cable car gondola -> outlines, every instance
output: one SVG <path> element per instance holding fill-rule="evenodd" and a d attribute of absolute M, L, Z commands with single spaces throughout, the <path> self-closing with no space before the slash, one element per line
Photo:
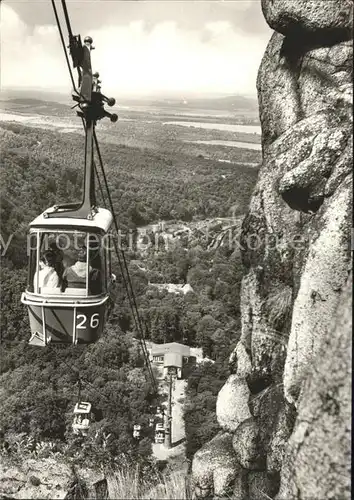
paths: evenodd
<path fill-rule="evenodd" d="M 32 335 L 29 344 L 46 345 L 50 342 L 55 343 L 88 343 L 96 341 L 102 333 L 106 317 L 106 309 L 110 289 L 114 281 L 111 271 L 110 238 L 111 214 L 107 209 L 98 208 L 91 219 L 46 217 L 46 214 L 56 214 L 55 209 L 51 209 L 38 217 L 30 224 L 29 243 L 29 264 L 28 283 L 26 291 L 22 296 L 22 302 L 28 306 L 28 310 Z M 54 246 L 58 249 L 53 251 Z"/>
<path fill-rule="evenodd" d="M 87 344 L 96 341 L 100 336 L 113 303 L 111 297 L 116 279 L 111 270 L 111 249 L 114 249 L 128 295 L 135 323 L 140 335 L 140 341 L 155 393 L 157 393 L 157 384 L 150 362 L 132 285 L 123 251 L 121 251 L 124 268 L 120 259 L 118 247 L 111 233 L 112 223 L 118 235 L 119 229 L 95 131 L 97 121 L 107 116 L 114 123 L 119 117 L 104 110 L 104 102 L 111 106 L 115 105 L 115 100 L 102 95 L 98 72 L 92 75 L 91 62 L 92 38 L 86 37 L 82 45 L 80 35 L 73 35 L 65 2 L 61 1 L 69 35 L 69 46 L 74 68 L 78 69 L 80 90 L 76 89 L 55 3 L 51 0 L 74 89 L 72 96 L 79 110 L 77 114 L 82 118 L 85 132 L 85 157 L 83 197 L 81 202 L 53 206 L 45 211 L 30 223 L 28 240 L 29 270 L 26 290 L 22 293 L 21 300 L 28 308 L 31 332 L 30 345 L 46 346 L 50 343 L 71 344 Z M 72 428 L 75 434 L 87 435 L 91 420 L 91 403 L 81 401 L 81 382 L 79 370 L 74 370 L 78 376 L 79 394 L 75 407 Z M 93 149 L 94 143 L 104 182 L 110 210 L 98 207 L 95 194 L 95 172 L 104 199 L 101 184 L 93 158 Z M 141 426 L 136 423 L 133 437 L 140 438 Z M 103 435 L 105 447 L 110 434 Z M 74 369 L 64 361 L 69 368 Z"/>
<path fill-rule="evenodd" d="M 94 130 L 97 120 L 107 116 L 113 121 L 117 121 L 117 115 L 106 112 L 103 107 L 104 102 L 111 106 L 115 104 L 115 100 L 106 98 L 100 91 L 98 74 L 92 75 L 90 53 L 92 46 L 92 38 L 86 37 L 83 45 L 80 66 L 82 70 L 82 83 L 79 95 L 72 94 L 79 108 L 78 114 L 83 120 L 85 127 L 85 163 L 83 197 L 82 202 L 51 207 L 30 223 L 28 240 L 29 244 L 29 267 L 27 290 L 22 295 L 21 300 L 28 308 L 31 332 L 30 344 L 44 346 L 50 343 L 73 344 L 88 344 L 96 341 L 102 334 L 107 315 L 110 294 L 115 278 L 111 271 L 111 236 L 110 231 L 113 220 L 111 212 L 97 206 L 95 194 L 93 151 Z"/>
<path fill-rule="evenodd" d="M 162 418 L 163 416 L 163 409 L 161 407 L 157 407 L 155 415 L 156 418 Z"/>
<path fill-rule="evenodd" d="M 135 424 L 133 428 L 133 436 L 135 439 L 139 439 L 140 437 L 141 429 L 141 425 L 137 424 Z"/>
<path fill-rule="evenodd" d="M 155 443 L 158 444 L 164 443 L 165 434 L 165 430 L 163 424 L 161 423 L 157 423 L 155 427 Z"/>
<path fill-rule="evenodd" d="M 72 426 L 74 434 L 82 434 L 83 436 L 87 435 L 90 424 L 91 416 L 91 404 L 88 402 L 80 402 L 75 405 L 74 412 L 74 418 Z"/>

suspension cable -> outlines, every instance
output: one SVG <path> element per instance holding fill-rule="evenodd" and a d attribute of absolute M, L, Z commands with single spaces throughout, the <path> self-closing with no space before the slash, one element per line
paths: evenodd
<path fill-rule="evenodd" d="M 70 76 L 74 91 L 78 94 L 80 94 L 76 87 L 71 68 L 68 56 L 64 39 L 58 14 L 55 4 L 55 0 L 51 0 L 56 21 L 64 53 L 68 68 Z"/>
<path fill-rule="evenodd" d="M 104 207 L 107 208 L 106 200 L 105 199 L 101 182 L 98 171 L 97 167 L 95 162 L 93 162 L 93 165 L 95 173 L 98 183 L 100 192 Z"/>
<path fill-rule="evenodd" d="M 103 391 L 98 390 L 90 381 L 80 375 L 80 370 L 66 362 L 65 359 L 60 358 L 59 361 L 64 363 L 72 372 L 74 372 L 78 379 L 79 387 L 79 392 L 81 396 L 82 384 L 83 383 L 84 383 L 86 387 L 85 389 L 89 392 L 94 393 L 97 395 L 106 402 L 106 404 L 110 405 L 111 403 L 111 399 L 110 399 L 101 392 Z M 53 350 L 54 354 L 54 355 L 58 361 L 57 352 Z"/>
<path fill-rule="evenodd" d="M 111 401 L 99 391 L 95 387 L 91 382 L 84 378 L 80 374 L 80 370 L 66 362 L 65 359 L 59 358 L 57 354 L 57 350 L 55 348 L 50 350 L 54 355 L 55 359 L 61 363 L 65 364 L 71 372 L 75 374 L 79 381 L 79 383 L 84 382 L 86 386 L 91 386 L 91 392 L 97 393 L 101 398 L 103 397 L 107 403 Z M 28 345 L 25 340 L 22 341 L 2 340 L 1 343 L 2 344 L 13 346 L 23 345 L 24 346 Z M 21 329 L 21 326 L 17 333 Z"/>
<path fill-rule="evenodd" d="M 157 385 L 151 366 L 145 340 L 145 336 L 136 301 L 128 268 L 124 252 L 121 249 L 124 267 L 119 255 L 119 251 L 116 240 L 114 239 L 115 252 L 117 257 L 123 280 L 126 289 L 129 302 L 136 328 L 138 333 L 140 333 L 140 341 L 145 361 L 155 392 L 157 392 Z M 94 130 L 94 139 L 107 195 L 117 235 L 119 234 L 119 230 L 112 200 L 110 193 L 108 184 L 103 165 L 102 159 L 96 134 Z M 54 0 L 51 0 L 61 40 L 62 45 L 74 90 L 79 94 L 75 84 L 65 44 L 60 22 Z M 61 1 L 70 40 L 73 37 L 68 13 L 65 0 Z M 97 178 L 99 179 L 97 170 L 96 165 L 94 165 Z M 103 192 L 100 180 L 99 181 L 102 196 L 103 196 Z M 127 274 L 127 280 L 125 276 L 124 268 Z M 85 128 L 84 120 L 83 123 Z M 104 197 L 103 200 L 105 204 Z"/>
<path fill-rule="evenodd" d="M 79 386 L 79 397 L 81 396 L 82 384 L 83 383 L 91 388 L 91 395 L 94 391 L 101 398 L 103 398 L 106 402 L 111 403 L 111 400 L 104 395 L 89 381 L 85 378 L 80 375 L 80 370 L 66 362 L 65 359 L 62 359 L 57 356 L 57 352 L 54 348 L 52 351 L 54 354 L 55 358 L 66 365 L 76 376 L 78 380 Z M 90 392 L 90 389 L 86 387 L 86 391 Z"/>
<path fill-rule="evenodd" d="M 125 275 L 123 272 L 122 260 L 120 259 L 118 245 L 114 240 L 115 250 L 119 264 L 122 274 L 123 280 L 127 290 L 128 296 L 129 301 L 132 307 L 132 312 L 136 312 L 137 319 L 139 327 L 142 332 L 144 338 L 144 333 L 139 315 L 136 301 L 129 273 L 125 256 L 123 249 L 120 250 L 124 264 L 124 268 L 127 274 L 128 281 L 125 277 Z M 94 140 L 101 170 L 102 175 L 108 199 L 110 210 L 112 214 L 115 228 L 118 235 L 119 233 L 119 229 L 115 212 L 109 188 L 106 174 L 104 168 L 101 154 L 96 134 L 94 131 Z M 132 295 L 132 300 L 130 297 L 129 290 Z"/>
<path fill-rule="evenodd" d="M 93 159 L 93 164 L 94 170 L 98 183 L 100 192 L 104 207 L 107 208 L 106 200 L 105 199 L 101 181 L 98 171 L 97 166 L 95 161 Z M 86 127 L 85 122 L 83 117 L 81 117 L 82 122 L 84 131 L 86 134 Z"/>
<path fill-rule="evenodd" d="M 72 32 L 71 25 L 67 9 L 65 0 L 61 0 L 62 6 L 63 11 L 66 23 L 69 36 L 69 44 L 71 50 L 71 46 L 72 42 L 75 38 Z M 82 77 L 81 71 L 79 66 L 77 66 L 77 69 L 79 81 L 79 86 L 81 85 Z"/>
<path fill-rule="evenodd" d="M 119 249 L 122 256 L 124 267 L 124 271 L 123 269 L 122 262 L 120 258 L 118 246 L 116 240 L 113 239 L 116 254 L 127 293 L 128 298 L 137 331 L 140 335 L 140 340 L 147 367 L 155 389 L 157 392 L 157 384 L 152 370 L 146 345 L 144 329 L 141 321 L 135 296 L 125 255 L 123 249 Z M 94 140 L 104 183 L 110 208 L 113 218 L 115 229 L 118 236 L 119 232 L 119 229 L 115 212 L 108 184 L 107 178 L 105 173 L 101 154 L 96 134 L 94 131 Z M 127 279 L 125 276 L 126 272 Z"/>
<path fill-rule="evenodd" d="M 61 0 L 63 10 L 66 23 L 69 36 L 69 38 L 70 40 L 73 36 L 70 20 L 67 9 L 65 0 Z"/>

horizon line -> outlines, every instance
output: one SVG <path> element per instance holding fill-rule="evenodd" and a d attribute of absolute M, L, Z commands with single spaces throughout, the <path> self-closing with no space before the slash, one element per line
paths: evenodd
<path fill-rule="evenodd" d="M 119 97 L 127 99 L 137 99 L 141 98 L 146 99 L 167 98 L 180 99 L 182 100 L 186 98 L 193 99 L 203 98 L 206 99 L 208 98 L 239 97 L 257 100 L 257 93 L 250 93 L 250 94 L 235 92 L 209 92 L 187 91 L 183 92 L 175 91 L 161 91 L 157 90 L 149 93 L 139 93 L 119 92 Z M 51 89 L 35 87 L 8 87 L 0 86 L 0 93 L 4 93 L 19 92 L 24 93 L 29 92 L 46 93 L 55 95 L 56 94 L 64 97 L 71 96 L 72 90 L 66 91 L 63 89 Z"/>

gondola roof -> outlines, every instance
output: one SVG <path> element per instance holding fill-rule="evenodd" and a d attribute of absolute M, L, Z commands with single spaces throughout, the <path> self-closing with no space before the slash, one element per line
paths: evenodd
<path fill-rule="evenodd" d="M 112 213 L 108 210 L 103 208 L 98 208 L 97 211 L 91 220 L 90 219 L 66 217 L 47 217 L 44 215 L 55 211 L 55 207 L 51 207 L 40 215 L 30 223 L 30 228 L 53 229 L 76 230 L 80 230 L 96 232 L 108 232 L 113 221 Z"/>

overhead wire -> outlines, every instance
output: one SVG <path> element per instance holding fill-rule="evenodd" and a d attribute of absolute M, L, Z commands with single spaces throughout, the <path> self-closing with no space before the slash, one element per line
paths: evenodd
<path fill-rule="evenodd" d="M 139 313 L 135 296 L 124 252 L 121 248 L 122 259 L 120 258 L 118 245 L 113 237 L 115 251 L 125 287 L 127 292 L 128 299 L 135 325 L 137 331 L 140 336 L 139 340 L 141 345 L 146 366 L 148 370 L 155 393 L 158 389 L 155 377 L 153 373 L 146 344 L 144 331 Z M 96 134 L 94 130 L 94 140 L 107 195 L 109 204 L 113 219 L 115 228 L 117 235 L 119 234 L 119 229 L 109 188 L 106 175 L 104 170 L 102 158 Z M 65 44 L 60 21 L 54 0 L 51 0 L 56 21 L 61 40 L 62 45 L 74 90 L 79 94 L 75 84 Z M 66 6 L 65 0 L 61 0 L 63 10 L 70 39 L 73 38 L 69 15 Z M 98 180 L 100 192 L 105 206 L 106 204 L 101 183 L 95 162 L 94 163 L 95 174 Z M 82 118 L 85 131 L 85 124 Z"/>
<path fill-rule="evenodd" d="M 77 94 L 81 93 L 77 90 L 71 68 L 70 63 L 67 52 L 64 38 L 61 27 L 60 21 L 56 7 L 55 2 L 55 0 L 51 0 L 52 5 L 60 37 L 62 45 L 69 72 L 73 88 Z"/>
<path fill-rule="evenodd" d="M 90 391 L 87 387 L 87 386 L 91 387 L 91 393 L 94 392 L 101 398 L 102 398 L 111 405 L 111 400 L 104 395 L 103 396 L 102 391 L 100 391 L 88 380 L 84 377 L 81 376 L 80 371 L 80 370 L 75 367 L 75 368 L 64 360 L 65 359 L 60 359 L 60 361 L 64 363 L 72 372 L 74 372 L 78 379 L 79 387 L 79 399 L 80 397 L 82 388 L 81 383 L 85 383 L 86 389 L 89 393 Z M 57 360 L 59 358 L 55 355 L 57 354 L 55 350 L 53 350 L 53 352 L 55 356 Z"/>
<path fill-rule="evenodd" d="M 126 259 L 123 249 L 119 250 L 117 242 L 113 237 L 113 241 L 117 258 L 121 271 L 122 277 L 124 282 L 136 329 L 140 336 L 140 340 L 147 367 L 155 390 L 157 392 L 157 385 L 155 377 L 152 370 L 146 345 L 145 335 L 139 312 L 133 287 Z M 106 174 L 104 168 L 96 133 L 94 132 L 94 140 L 103 179 L 106 191 L 110 210 L 112 214 L 115 228 L 117 235 L 119 234 L 119 229 L 112 199 L 109 188 Z M 122 260 L 120 257 L 119 252 L 122 256 Z"/>
<path fill-rule="evenodd" d="M 105 399 L 106 402 L 110 403 L 110 400 L 105 396 L 88 380 L 84 377 L 81 376 L 79 369 L 73 366 L 66 362 L 66 360 L 59 357 L 57 352 L 55 348 L 50 350 L 53 353 L 56 360 L 65 365 L 75 374 L 80 384 L 80 381 L 85 383 L 85 386 L 91 386 L 91 393 L 94 392 L 101 398 Z M 23 346 L 27 345 L 27 341 L 6 340 L 2 340 L 1 343 L 2 344 L 13 346 L 23 345 Z M 90 391 L 89 389 L 86 390 Z"/>
<path fill-rule="evenodd" d="M 66 1 L 65 0 L 61 0 L 63 11 L 66 22 L 67 27 L 69 36 L 69 38 L 72 38 L 73 36 L 70 20 L 66 5 Z"/>
<path fill-rule="evenodd" d="M 97 168 L 96 162 L 93 159 L 93 164 L 94 170 L 98 184 L 102 200 L 104 207 L 107 208 L 107 206 L 105 198 L 103 191 L 102 185 Z M 86 132 L 86 127 L 85 122 L 83 117 L 81 117 L 82 122 L 83 126 L 84 132 Z"/>
<path fill-rule="evenodd" d="M 59 18 L 56 8 L 55 4 L 55 0 L 51 0 L 60 36 L 62 43 L 62 45 L 67 63 L 71 80 L 75 91 L 77 94 L 81 94 L 76 87 L 71 68 L 67 52 L 63 35 Z M 65 0 L 62 0 L 61 2 L 66 23 L 69 36 L 69 40 L 73 38 L 73 34 L 72 30 L 69 16 Z M 99 186 L 99 188 L 104 206 L 106 206 L 106 204 L 101 183 L 95 162 L 93 162 L 95 173 Z M 85 120 L 82 117 L 82 122 L 84 130 L 86 132 Z M 80 78 L 80 72 L 79 75 Z"/>
<path fill-rule="evenodd" d="M 123 250 L 121 250 L 123 261 L 123 266 L 119 254 L 119 250 L 116 242 L 113 238 L 115 250 L 120 267 L 123 280 L 127 293 L 132 313 L 137 330 L 140 334 L 140 341 L 146 366 L 148 370 L 154 390 L 157 394 L 157 383 L 150 364 L 149 355 L 146 346 L 144 333 L 140 318 L 129 272 L 125 256 Z M 78 377 L 79 387 L 79 397 L 81 393 L 81 382 L 85 382 L 86 390 L 90 391 L 87 385 L 91 388 L 91 392 L 94 392 L 109 403 L 111 402 L 107 397 L 103 395 L 101 391 L 98 391 L 93 384 L 80 374 L 80 370 L 72 366 L 63 359 L 58 357 L 56 350 L 52 350 L 56 359 L 63 363 Z M 97 152 L 109 203 L 113 218 L 116 231 L 119 235 L 119 230 L 111 196 L 105 172 L 96 134 L 94 132 L 94 139 Z M 78 94 L 80 94 L 76 87 L 69 60 L 67 53 L 60 21 L 54 0 L 51 1 L 62 45 L 70 76 L 74 91 Z M 106 208 L 107 205 L 96 163 L 93 162 L 94 169 L 103 203 Z M 63 9 L 68 29 L 69 35 L 72 36 L 70 21 L 64 0 L 62 0 Z M 5 341 L 1 337 L 1 344 L 6 343 L 12 345 L 24 344 L 24 341 Z M 82 119 L 84 130 L 86 130 L 84 119 Z M 128 279 L 126 279 L 123 269 L 125 269 Z M 130 296 L 131 292 L 132 298 Z"/>

